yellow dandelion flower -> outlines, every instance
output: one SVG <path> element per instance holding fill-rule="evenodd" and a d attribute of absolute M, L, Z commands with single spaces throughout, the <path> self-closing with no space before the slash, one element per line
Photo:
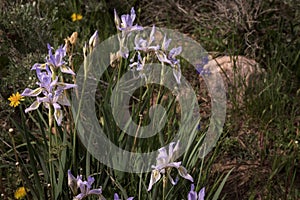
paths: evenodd
<path fill-rule="evenodd" d="M 20 187 L 15 191 L 14 195 L 15 199 L 21 199 L 25 197 L 27 193 L 26 190 L 26 188 L 24 187 Z"/>
<path fill-rule="evenodd" d="M 17 94 L 12 94 L 8 99 L 10 102 L 9 106 L 10 105 L 11 107 L 15 107 L 19 105 L 21 100 L 22 102 L 24 99 L 22 98 L 25 98 L 18 93 L 20 92 L 15 93 Z"/>
<path fill-rule="evenodd" d="M 82 20 L 83 16 L 81 14 L 73 13 L 71 16 L 72 21 L 75 22 L 73 21 L 78 21 Z"/>

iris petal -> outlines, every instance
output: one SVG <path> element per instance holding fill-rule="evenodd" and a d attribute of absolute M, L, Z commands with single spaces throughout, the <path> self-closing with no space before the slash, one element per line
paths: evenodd
<path fill-rule="evenodd" d="M 68 74 L 75 75 L 75 74 L 70 67 L 64 66 L 66 65 L 61 65 L 60 68 L 61 72 L 64 73 Z"/>
<path fill-rule="evenodd" d="M 21 95 L 24 96 L 38 96 L 43 90 L 43 89 L 39 87 L 39 88 L 34 89 L 34 90 L 27 88 L 23 91 Z"/>
<path fill-rule="evenodd" d="M 153 185 L 157 182 L 158 182 L 161 177 L 161 175 L 159 171 L 157 170 L 153 170 L 151 174 L 150 181 L 148 189 L 149 192 L 151 190 Z"/>
<path fill-rule="evenodd" d="M 54 114 L 55 119 L 58 125 L 60 126 L 62 121 L 63 115 L 63 111 L 60 109 L 55 109 Z"/>
<path fill-rule="evenodd" d="M 178 169 L 177 167 L 179 175 L 186 179 L 191 181 L 192 183 L 194 181 L 191 175 L 188 174 L 186 168 L 185 168 L 182 166 L 181 165 Z"/>
<path fill-rule="evenodd" d="M 35 110 L 39 107 L 40 103 L 41 102 L 35 101 L 31 104 L 31 106 L 25 109 L 25 113 L 29 112 L 30 111 Z"/>

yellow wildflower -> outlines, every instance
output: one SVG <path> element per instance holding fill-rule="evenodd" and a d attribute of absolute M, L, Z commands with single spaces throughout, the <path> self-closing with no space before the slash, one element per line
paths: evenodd
<path fill-rule="evenodd" d="M 15 191 L 14 195 L 15 199 L 21 199 L 25 197 L 27 193 L 26 190 L 26 188 L 24 187 L 20 187 Z"/>
<path fill-rule="evenodd" d="M 24 99 L 22 98 L 25 98 L 18 93 L 20 92 L 15 93 L 17 94 L 12 94 L 8 99 L 10 102 L 9 106 L 10 105 L 11 107 L 15 107 L 19 105 L 21 100 L 22 102 Z"/>
<path fill-rule="evenodd" d="M 71 16 L 72 21 L 75 22 L 73 21 L 78 21 L 82 20 L 83 16 L 81 14 L 73 13 Z"/>

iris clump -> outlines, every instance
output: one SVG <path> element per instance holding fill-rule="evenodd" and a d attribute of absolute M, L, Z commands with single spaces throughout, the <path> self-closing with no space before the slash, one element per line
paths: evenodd
<path fill-rule="evenodd" d="M 74 75 L 76 75 L 71 68 L 67 66 L 67 63 L 64 59 L 66 55 L 66 46 L 61 46 L 53 53 L 53 47 L 49 44 L 47 44 L 48 54 L 45 60 L 46 62 L 42 64 L 38 63 L 34 64 L 31 70 L 35 70 L 39 82 L 36 83 L 39 87 L 35 89 L 26 88 L 21 95 L 23 96 L 36 97 L 36 99 L 29 107 L 25 109 L 25 113 L 38 109 L 41 103 L 49 110 L 49 118 L 52 118 L 52 110 L 54 110 L 54 117 L 58 125 L 61 125 L 62 120 L 63 116 L 62 106 L 70 106 L 70 103 L 66 94 L 65 90 L 76 87 L 76 84 L 65 83 L 57 80 L 60 78 L 57 74 L 58 68 L 63 73 Z M 61 74 L 61 79 L 63 78 Z"/>
<path fill-rule="evenodd" d="M 156 59 L 163 64 L 168 65 L 172 67 L 174 77 L 178 85 L 181 83 L 181 68 L 180 61 L 179 57 L 182 51 L 182 47 L 180 46 L 169 49 L 169 46 L 171 42 L 171 39 L 168 39 L 166 34 L 161 44 L 156 44 L 160 42 L 156 40 L 155 36 L 156 32 L 155 26 L 153 26 L 148 38 L 145 38 L 139 35 L 139 31 L 144 30 L 142 26 L 136 25 L 132 25 L 136 17 L 133 7 L 131 10 L 131 14 L 122 15 L 120 19 L 115 9 L 114 12 L 116 29 L 122 34 L 118 37 L 119 41 L 120 49 L 117 54 L 125 59 L 129 58 L 130 54 L 127 44 L 129 38 L 133 32 L 137 33 L 134 39 L 134 52 L 130 58 L 131 65 L 129 65 L 131 69 L 136 69 L 139 73 L 141 77 L 145 77 L 143 71 L 146 61 L 152 60 L 150 55 L 155 55 Z M 203 67 L 209 60 L 205 57 L 201 63 L 198 64 L 202 66 L 196 66 L 198 73 L 202 73 L 201 71 Z M 204 70 L 203 73 L 207 73 Z"/>
<path fill-rule="evenodd" d="M 163 65 L 167 65 L 171 66 L 177 85 L 181 83 L 181 66 L 179 57 L 182 51 L 182 46 L 174 47 L 170 49 L 169 47 L 172 40 L 165 35 L 162 41 L 156 41 L 156 28 L 154 25 L 149 35 L 146 37 L 138 32 L 144 29 L 142 26 L 136 25 L 133 26 L 133 22 L 135 18 L 135 13 L 132 7 L 130 15 L 122 15 L 122 23 L 115 10 L 115 23 L 117 30 L 122 33 L 119 37 L 120 50 L 117 54 L 125 59 L 129 59 L 130 63 L 129 66 L 131 70 L 139 72 L 139 76 L 147 79 L 147 78 L 144 72 L 146 63 L 153 61 L 153 57 Z M 182 166 L 182 162 L 175 162 L 175 160 L 179 150 L 179 141 L 170 143 L 168 148 L 164 147 L 159 149 L 159 153 L 156 159 L 156 165 L 153 165 L 149 185 L 147 190 L 150 191 L 155 183 L 156 183 L 163 177 L 167 177 L 170 181 L 172 185 L 176 185 L 179 179 L 178 176 L 174 179 L 171 175 L 172 169 L 176 169 L 180 176 L 192 182 L 194 181 L 193 177 L 188 173 L 186 168 Z M 134 39 L 134 50 L 131 55 L 128 49 L 126 43 L 129 39 L 128 39 L 133 31 L 137 33 Z M 203 66 L 208 62 L 205 58 L 202 62 Z"/>
<path fill-rule="evenodd" d="M 120 19 L 118 15 L 114 10 L 115 24 L 117 29 L 120 34 L 118 36 L 120 48 L 116 54 L 119 59 L 128 59 L 128 70 L 139 72 L 140 77 L 147 79 L 145 72 L 144 74 L 146 64 L 156 61 L 164 65 L 170 66 L 173 71 L 173 75 L 178 86 L 181 82 L 181 63 L 180 56 L 183 50 L 181 45 L 169 49 L 172 40 L 165 35 L 162 41 L 156 38 L 157 28 L 153 26 L 149 35 L 145 36 L 138 32 L 145 29 L 141 26 L 134 23 L 136 16 L 134 8 L 132 8 L 130 14 L 122 15 Z M 56 49 L 47 43 L 48 54 L 45 59 L 45 63 L 35 63 L 30 70 L 35 70 L 38 81 L 36 83 L 37 87 L 33 89 L 27 88 L 23 91 L 21 95 L 18 93 L 10 99 L 13 106 L 17 106 L 23 97 L 34 97 L 35 99 L 31 105 L 25 109 L 25 113 L 38 109 L 41 104 L 48 110 L 49 123 L 49 127 L 52 128 L 51 118 L 53 117 L 59 126 L 63 123 L 64 111 L 64 106 L 71 106 L 67 93 L 68 90 L 78 86 L 75 84 L 65 82 L 64 76 L 72 75 L 74 82 L 75 82 L 73 67 L 66 58 L 67 55 L 72 56 L 67 45 L 61 45 Z M 187 169 L 183 165 L 181 161 L 176 161 L 179 155 L 179 141 L 176 142 L 171 142 L 167 147 L 163 147 L 158 150 L 158 154 L 156 158 L 156 164 L 152 165 L 152 169 L 148 188 L 145 188 L 148 192 L 152 190 L 153 186 L 163 178 L 164 182 L 163 189 L 165 191 L 165 185 L 168 179 L 172 185 L 176 185 L 179 180 L 179 176 L 193 183 L 195 179 L 189 174 Z M 102 187 L 96 188 L 92 186 L 95 182 L 95 178 L 89 175 L 85 181 L 82 175 L 74 176 L 69 169 L 67 173 L 68 179 L 68 186 L 72 193 L 73 200 L 80 200 L 87 199 L 91 196 L 96 196 L 100 199 L 104 199 Z M 90 56 L 99 43 L 99 32 L 95 31 L 83 48 L 84 65 L 85 75 L 88 70 Z M 57 165 L 52 165 L 53 153 L 60 144 L 65 148 L 65 143 L 59 143 L 59 135 L 55 135 L 56 139 L 51 141 L 51 134 L 49 134 L 49 155 L 48 159 L 50 167 L 53 168 Z M 204 199 L 204 189 L 197 193 L 194 190 L 193 184 L 188 195 L 188 200 L 200 200 Z M 54 187 L 54 192 L 60 191 L 55 196 L 61 195 L 59 186 L 58 182 L 54 173 L 49 179 L 53 179 L 50 185 Z M 134 45 L 133 52 L 129 52 L 127 45 L 130 37 L 134 31 L 139 33 L 134 37 Z M 73 136 L 73 161 L 77 161 L 76 133 Z M 70 45 L 74 45 L 77 39 L 77 32 L 68 39 Z M 118 193 L 114 193 L 114 200 L 120 200 Z M 55 156 L 60 157 L 64 149 Z M 71 134 L 62 140 L 67 141 Z M 85 98 L 82 91 L 80 99 Z M 135 197 L 130 197 L 126 200 L 133 200 Z M 74 17 L 74 21 L 81 19 L 79 15 L 78 19 Z M 64 169 L 59 172 L 65 174 Z M 163 200 L 165 198 L 165 194 L 163 190 Z M 77 125 L 76 116 L 74 125 Z M 174 177 L 174 172 L 178 174 Z M 203 63 L 207 62 L 204 59 Z"/>

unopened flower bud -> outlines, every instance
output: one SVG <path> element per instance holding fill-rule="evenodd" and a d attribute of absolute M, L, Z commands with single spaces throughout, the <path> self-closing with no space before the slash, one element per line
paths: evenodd
<path fill-rule="evenodd" d="M 87 57 L 88 51 L 87 53 L 88 49 L 87 51 L 87 45 L 86 42 L 83 48 L 83 51 L 84 57 Z"/>
<path fill-rule="evenodd" d="M 98 45 L 99 41 L 98 31 L 95 31 L 95 32 L 91 37 L 89 41 L 90 53 L 91 53 L 94 48 Z"/>
<path fill-rule="evenodd" d="M 114 21 L 117 28 L 117 30 L 120 26 L 121 21 L 120 20 L 119 16 L 118 16 L 116 11 L 114 8 Z"/>

